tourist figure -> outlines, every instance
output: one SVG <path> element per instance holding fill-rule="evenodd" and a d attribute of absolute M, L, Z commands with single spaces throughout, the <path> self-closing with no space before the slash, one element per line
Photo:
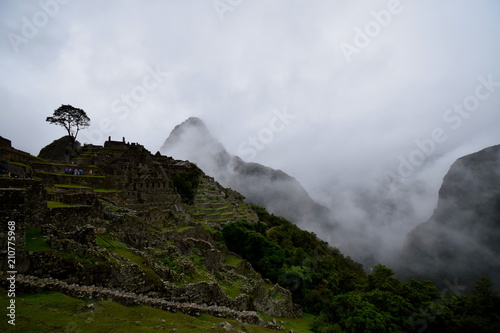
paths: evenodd
<path fill-rule="evenodd" d="M 78 170 L 79 169 L 75 168 L 74 173 L 74 175 L 78 175 Z"/>

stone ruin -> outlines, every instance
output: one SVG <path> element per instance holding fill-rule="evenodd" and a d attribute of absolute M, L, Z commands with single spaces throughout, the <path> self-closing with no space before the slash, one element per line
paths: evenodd
<path fill-rule="evenodd" d="M 172 311 L 180 311 L 190 314 L 205 313 L 262 325 L 262 321 L 252 310 L 280 317 L 297 317 L 303 315 L 300 307 L 292 303 L 291 292 L 265 280 L 242 258 L 237 266 L 225 264 L 228 257 L 239 257 L 217 242 L 218 233 L 226 223 L 243 219 L 257 223 L 258 217 L 239 193 L 223 187 L 210 177 L 201 174 L 193 204 L 185 204 L 173 182 L 177 174 L 192 174 L 197 168 L 188 161 L 179 161 L 158 153 L 154 155 L 139 144 L 108 140 L 102 146 L 84 145 L 80 154 L 75 160 L 65 163 L 45 161 L 10 147 L 10 141 L 1 138 L 0 161 L 8 166 L 19 167 L 19 178 L 0 176 L 0 210 L 2 222 L 15 219 L 20 244 L 26 243 L 24 239 L 26 227 L 37 230 L 51 251 L 25 251 L 24 247 L 19 247 L 19 284 L 27 291 L 55 290 L 77 298 L 112 299 L 123 304 L 144 304 Z M 237 280 L 240 286 L 238 296 L 229 297 L 222 286 L 232 286 Z M 84 170 L 84 175 L 71 175 L 64 172 L 66 168 L 78 168 Z M 189 283 L 190 276 L 196 276 L 205 271 L 204 281 Z M 1 252 L 5 249 L 6 233 L 0 234 Z M 6 260 L 2 259 L 2 267 L 6 266 Z"/>

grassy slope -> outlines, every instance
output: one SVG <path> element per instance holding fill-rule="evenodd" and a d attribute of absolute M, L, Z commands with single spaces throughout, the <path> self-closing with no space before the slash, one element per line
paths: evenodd
<path fill-rule="evenodd" d="M 195 318 L 179 313 L 172 313 L 144 306 L 127 307 L 110 301 L 95 302 L 95 312 L 91 311 L 85 307 L 92 302 L 75 299 L 59 293 L 46 292 L 38 294 L 20 295 L 16 298 L 17 318 L 15 331 L 5 320 L 0 321 L 0 332 L 107 332 L 111 331 L 120 332 L 146 332 L 159 331 L 161 325 L 166 332 L 173 332 L 174 327 L 179 332 L 225 332 L 217 328 L 218 324 L 224 321 L 228 321 L 236 328 L 239 324 L 235 321 L 203 315 Z M 143 258 L 133 254 L 122 244 L 113 240 L 108 233 L 98 237 L 97 241 L 100 246 L 130 259 L 144 269 Z M 27 250 L 36 251 L 52 251 L 40 232 L 40 228 L 28 227 L 26 232 L 27 240 Z M 293 328 L 296 332 L 309 333 L 314 317 L 307 314 L 302 318 L 295 319 L 287 318 L 275 318 L 278 321 L 285 321 L 286 332 Z M 248 333 L 275 332 L 275 331 L 245 324 Z M 0 307 L 5 308 L 8 302 L 5 290 L 0 288 Z M 240 293 L 236 286 L 221 285 L 233 297 Z M 230 256 L 227 263 L 235 265 L 242 260 L 234 256 Z M 274 318 L 259 314 L 267 322 Z M 203 276 L 199 279 L 204 281 L 207 277 Z M 135 321 L 141 321 L 140 326 Z"/>
<path fill-rule="evenodd" d="M 16 324 L 15 328 L 8 324 L 6 319 L 0 320 L 0 332 L 78 332 L 82 333 L 89 332 L 155 332 L 159 331 L 176 332 L 197 333 L 208 332 L 227 332 L 218 328 L 219 323 L 226 321 L 235 327 L 250 333 L 258 333 L 277 332 L 272 330 L 245 324 L 243 329 L 237 321 L 203 315 L 193 317 L 178 313 L 173 313 L 144 306 L 124 306 L 111 301 L 104 301 L 92 302 L 75 299 L 59 293 L 49 293 L 18 295 L 16 299 Z M 297 332 L 307 333 L 313 318 L 307 315 L 303 318 L 297 319 L 284 319 L 287 333 L 292 328 Z M 0 288 L 1 308 L 5 309 L 8 302 L 5 290 Z M 87 306 L 93 302 L 92 310 Z M 272 318 L 263 316 L 266 321 Z"/>

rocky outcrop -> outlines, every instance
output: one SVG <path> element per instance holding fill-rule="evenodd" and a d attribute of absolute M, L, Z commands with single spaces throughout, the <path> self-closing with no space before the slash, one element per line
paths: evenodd
<path fill-rule="evenodd" d="M 282 317 L 293 317 L 293 318 L 302 316 L 302 309 L 297 305 L 293 304 L 290 291 L 277 285 L 273 286 L 270 288 L 262 280 L 252 287 L 250 294 L 255 295 L 253 299 L 253 305 L 256 311 L 262 312 L 273 316 Z"/>
<path fill-rule="evenodd" d="M 418 226 L 408 235 L 404 251 L 404 261 L 407 268 L 412 274 L 427 278 L 432 278 L 440 282 L 445 278 L 459 277 L 463 281 L 471 281 L 476 277 L 482 275 L 488 275 L 496 284 L 500 286 L 500 263 L 498 259 L 500 251 L 500 144 L 458 159 L 452 166 L 444 178 L 443 183 L 440 189 L 437 207 L 429 221 Z"/>
<path fill-rule="evenodd" d="M 67 161 L 76 156 L 77 155 L 77 151 L 81 146 L 80 142 L 77 141 L 73 144 L 73 139 L 69 136 L 65 136 L 61 138 L 56 140 L 51 143 L 40 150 L 38 157 L 45 159 L 61 161 Z"/>

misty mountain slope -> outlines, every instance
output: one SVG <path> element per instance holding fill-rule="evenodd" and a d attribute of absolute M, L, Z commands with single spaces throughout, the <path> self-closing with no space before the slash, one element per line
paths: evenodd
<path fill-rule="evenodd" d="M 305 228 L 312 223 L 318 228 L 330 231 L 333 219 L 330 211 L 325 207 L 313 201 L 307 192 L 297 180 L 280 170 L 276 170 L 257 163 L 246 162 L 236 156 L 229 154 L 221 143 L 214 138 L 201 119 L 192 117 L 175 127 L 160 150 L 161 153 L 194 162 L 208 174 L 212 176 L 224 186 L 229 187 L 243 194 L 248 201 L 262 206 L 274 214 L 284 217 Z"/>
<path fill-rule="evenodd" d="M 403 256 L 410 272 L 429 278 L 439 279 L 456 277 L 467 280 L 479 275 L 489 275 L 498 287 L 500 282 L 500 144 L 458 159 L 452 166 L 444 178 L 443 183 L 440 189 L 437 207 L 429 221 L 418 226 L 408 235 Z"/>

